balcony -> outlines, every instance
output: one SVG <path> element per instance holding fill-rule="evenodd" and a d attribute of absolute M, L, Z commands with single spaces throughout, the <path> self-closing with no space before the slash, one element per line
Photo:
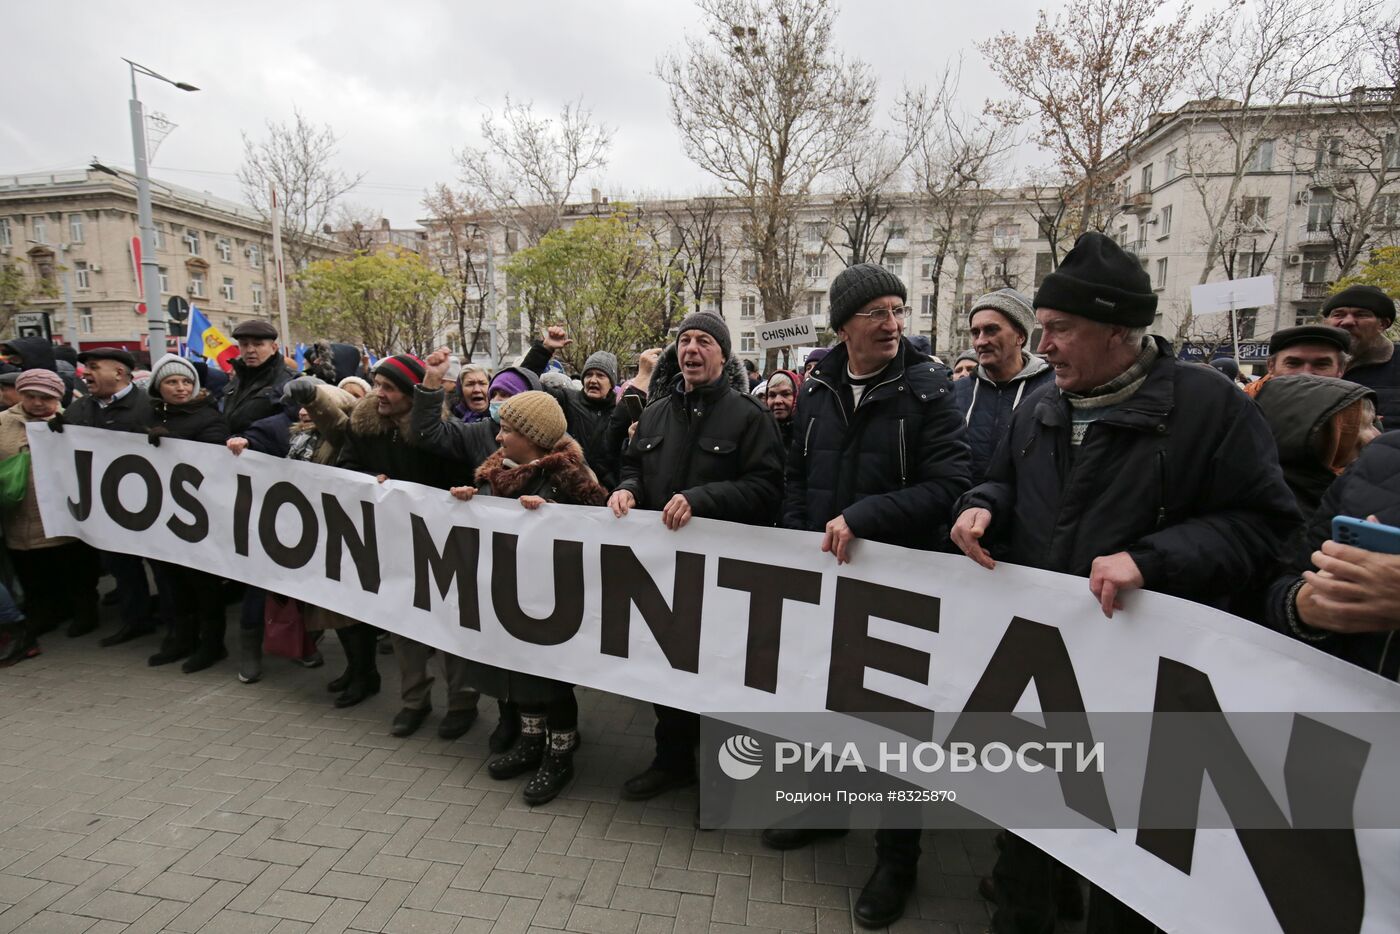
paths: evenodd
<path fill-rule="evenodd" d="M 1298 244 L 1330 244 L 1332 240 L 1331 226 L 1329 222 L 1316 221 L 1306 223 L 1300 226 L 1297 240 Z"/>
<path fill-rule="evenodd" d="M 907 253 L 909 250 L 909 241 L 906 235 L 894 235 L 889 239 L 885 247 L 886 252 L 895 253 Z"/>
<path fill-rule="evenodd" d="M 1151 209 L 1152 201 L 1152 193 L 1148 191 L 1127 195 L 1121 201 L 1120 208 L 1122 212 L 1144 214 Z"/>
<path fill-rule="evenodd" d="M 1145 256 L 1148 244 L 1145 239 L 1137 239 L 1139 240 L 1130 241 L 1125 245 L 1124 249 L 1140 257 Z"/>
<path fill-rule="evenodd" d="M 1325 299 L 1331 290 L 1332 284 L 1327 282 L 1300 282 L 1299 287 L 1299 301 L 1321 301 Z"/>
<path fill-rule="evenodd" d="M 1332 189 L 1343 185 L 1346 180 L 1346 173 L 1340 168 L 1333 166 L 1323 166 L 1313 169 L 1311 183 L 1312 187 Z"/>

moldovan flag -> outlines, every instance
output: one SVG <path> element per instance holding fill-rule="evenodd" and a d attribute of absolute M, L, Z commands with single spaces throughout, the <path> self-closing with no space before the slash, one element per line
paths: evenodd
<path fill-rule="evenodd" d="M 238 346 L 213 325 L 209 321 L 197 307 L 191 305 L 189 323 L 188 356 L 201 356 L 208 362 L 216 363 L 225 372 L 231 372 L 234 358 L 238 355 Z"/>

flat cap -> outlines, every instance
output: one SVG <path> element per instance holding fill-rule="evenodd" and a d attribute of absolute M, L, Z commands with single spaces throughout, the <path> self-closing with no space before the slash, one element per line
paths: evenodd
<path fill-rule="evenodd" d="M 112 360 L 124 364 L 130 371 L 134 371 L 136 367 L 136 358 L 131 352 L 121 348 L 113 347 L 98 347 L 79 352 L 78 359 L 80 363 L 86 363 L 97 360 Z"/>
<path fill-rule="evenodd" d="M 1349 353 L 1351 348 L 1351 338 L 1349 333 L 1343 329 L 1327 325 L 1302 325 L 1278 330 L 1271 336 L 1269 344 L 1269 354 L 1273 355 L 1288 347 L 1300 344 L 1329 344 L 1335 346 L 1344 353 Z"/>
<path fill-rule="evenodd" d="M 240 322 L 234 329 L 231 335 L 233 339 L 276 340 L 279 336 L 277 329 L 269 322 L 257 318 Z"/>

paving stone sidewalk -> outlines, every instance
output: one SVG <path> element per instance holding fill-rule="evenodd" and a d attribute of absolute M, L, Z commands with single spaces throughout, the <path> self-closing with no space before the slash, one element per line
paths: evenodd
<path fill-rule="evenodd" d="M 386 730 L 397 705 L 397 675 L 391 657 L 379 657 L 385 685 L 378 698 L 347 710 L 334 710 L 324 684 L 343 667 L 335 638 L 324 640 L 327 667 L 311 671 L 271 658 L 261 684 L 238 684 L 232 660 L 195 675 L 145 665 L 155 637 L 103 650 L 92 635 L 71 641 L 60 633 L 44 638 L 42 656 L 0 671 L 0 932 L 115 932 L 494 932 L 561 931 L 636 934 L 703 931 L 851 932 L 851 906 L 874 861 L 869 831 L 784 855 L 763 849 L 755 833 L 694 830 L 695 794 L 678 792 L 644 804 L 619 801 L 618 787 L 649 761 L 653 720 L 649 705 L 581 689 L 583 745 L 573 786 L 550 805 L 530 810 L 518 797 L 523 780 L 495 782 L 485 773 L 485 737 L 495 723 L 494 703 L 467 736 L 449 743 L 436 737 L 437 715 L 413 738 L 393 739 Z M 892 931 L 981 934 L 989 916 L 975 886 L 995 856 L 990 833 L 925 833 L 917 898 Z"/>

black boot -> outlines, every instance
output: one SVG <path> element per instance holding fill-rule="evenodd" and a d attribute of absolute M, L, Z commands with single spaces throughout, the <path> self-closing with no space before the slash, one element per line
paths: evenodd
<path fill-rule="evenodd" d="M 868 928 L 887 927 L 902 916 L 907 899 L 914 887 L 916 875 L 910 868 L 889 862 L 880 862 L 863 888 L 854 906 L 854 917 L 861 926 Z"/>
<path fill-rule="evenodd" d="M 157 652 L 148 658 L 148 665 L 153 667 L 168 664 L 182 659 L 190 655 L 194 648 L 193 644 L 173 632 L 166 636 Z"/>
<path fill-rule="evenodd" d="M 516 704 L 506 701 L 500 701 L 498 723 L 488 739 L 488 749 L 494 754 L 501 754 L 513 746 L 520 734 L 520 717 L 519 710 Z"/>
<path fill-rule="evenodd" d="M 261 628 L 240 628 L 239 634 L 240 644 L 240 658 L 238 680 L 246 684 L 255 683 L 262 678 L 262 654 L 263 632 Z"/>
<path fill-rule="evenodd" d="M 207 611 L 200 625 L 197 646 L 194 652 L 182 665 L 182 671 L 187 674 L 197 672 L 208 668 L 227 657 L 228 653 L 224 643 L 225 629 L 224 609 L 222 605 L 216 605 Z"/>
<path fill-rule="evenodd" d="M 573 756 L 579 744 L 577 730 L 572 730 L 549 734 L 548 747 L 535 774 L 527 783 L 522 793 L 523 800 L 530 806 L 542 805 L 554 799 L 573 777 Z"/>
<path fill-rule="evenodd" d="M 545 717 L 537 714 L 520 714 L 520 735 L 514 746 L 508 751 L 488 761 L 487 771 L 493 779 L 506 780 L 538 769 L 543 759 L 546 744 Z"/>
<path fill-rule="evenodd" d="M 336 630 L 345 650 L 347 658 L 346 682 L 334 702 L 336 708 L 344 708 L 355 705 L 378 693 L 380 689 L 380 677 L 377 670 L 376 651 L 376 630 L 363 623 Z"/>

